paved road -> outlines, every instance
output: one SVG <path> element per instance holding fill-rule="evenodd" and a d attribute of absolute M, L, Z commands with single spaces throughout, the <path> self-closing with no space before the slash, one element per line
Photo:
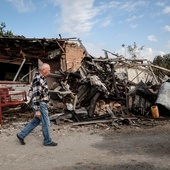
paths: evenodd
<path fill-rule="evenodd" d="M 16 137 L 16 133 L 23 127 L 19 124 L 14 126 L 11 126 L 7 129 L 0 129 L 0 170 L 52 170 L 115 170 L 170 170 L 170 126 L 168 122 L 166 125 L 162 125 L 150 128 L 141 129 L 141 128 L 126 126 L 122 127 L 118 132 L 111 127 L 93 125 L 81 127 L 72 127 L 68 125 L 59 126 L 55 125 L 51 127 L 53 139 L 60 144 L 56 147 L 46 147 L 42 145 L 42 136 L 40 126 L 26 138 L 26 145 L 20 145 Z"/>

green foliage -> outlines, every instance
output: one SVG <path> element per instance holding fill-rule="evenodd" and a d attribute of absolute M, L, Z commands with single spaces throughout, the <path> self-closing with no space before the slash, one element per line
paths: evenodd
<path fill-rule="evenodd" d="M 154 66 L 155 65 L 169 69 L 170 69 L 170 54 L 166 54 L 162 56 L 156 56 L 153 61 Z"/>
<path fill-rule="evenodd" d="M 162 56 L 156 56 L 153 61 L 153 64 L 159 66 L 170 70 L 170 53 L 168 54 L 166 54 Z M 170 75 L 169 73 L 166 73 L 169 77 Z M 156 73 L 158 72 L 153 71 Z"/>
<path fill-rule="evenodd" d="M 5 31 L 4 30 L 4 29 L 6 26 L 4 22 L 2 22 L 0 26 L 0 37 L 2 37 L 3 36 Z"/>
<path fill-rule="evenodd" d="M 135 44 L 135 41 L 133 45 L 128 45 L 127 48 L 128 53 L 131 55 L 132 59 L 136 59 L 139 54 L 143 49 L 144 46 L 138 47 L 136 43 Z M 125 44 L 122 44 L 122 47 L 125 48 Z"/>
<path fill-rule="evenodd" d="M 5 31 L 6 25 L 4 22 L 1 22 L 0 27 L 0 37 L 14 37 L 14 33 L 13 35 L 12 31 L 6 30 L 8 31 Z"/>

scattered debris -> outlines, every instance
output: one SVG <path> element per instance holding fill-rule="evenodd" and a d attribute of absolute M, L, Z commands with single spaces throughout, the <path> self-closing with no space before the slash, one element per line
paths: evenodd
<path fill-rule="evenodd" d="M 67 63 L 72 60 L 66 54 L 63 61 L 63 54 L 76 44 L 68 43 L 66 48 L 61 42 L 65 43 L 67 40 L 50 40 L 42 39 L 38 41 L 46 50 L 44 54 L 40 49 L 39 54 L 43 58 L 37 56 L 37 65 L 31 65 L 33 66 L 30 73 L 32 75 L 37 70 L 34 68 L 40 64 L 41 60 L 52 64 L 52 72 L 49 76 L 48 85 L 49 83 L 51 97 L 50 120 L 58 124 L 62 122 L 71 122 L 75 125 L 95 124 L 108 123 L 118 129 L 120 125 L 128 125 L 139 126 L 142 124 L 149 125 L 155 125 L 152 121 L 153 119 L 151 112 L 151 107 L 157 105 L 160 110 L 160 116 L 162 115 L 160 105 L 166 107 L 169 111 L 169 99 L 164 102 L 169 96 L 169 81 L 164 82 L 164 78 L 165 72 L 169 72 L 169 70 L 153 65 L 152 63 L 145 59 L 128 59 L 116 54 L 111 53 L 115 57 L 109 58 L 107 53 L 111 52 L 104 50 L 106 57 L 95 58 L 90 55 L 82 44 L 80 40 L 79 41 L 81 48 L 81 56 L 73 57 L 72 66 Z M 31 51 L 34 49 L 34 56 L 36 51 L 33 46 L 38 47 L 38 42 L 36 39 L 34 45 L 33 40 L 26 43 L 24 49 L 28 49 L 23 57 L 29 57 L 29 61 L 30 62 L 35 60 L 35 56 L 31 59 L 29 48 Z M 31 114 L 30 101 L 24 103 L 17 112 L 17 116 L 22 117 L 26 116 L 26 110 Z M 3 111 L 3 119 L 5 123 L 8 117 L 11 113 Z M 163 72 L 159 77 L 154 74 L 153 68 Z M 56 62 L 56 57 L 60 59 L 61 67 L 55 68 Z M 60 50 L 50 47 L 50 41 L 53 45 L 56 43 Z M 75 68 L 75 60 L 82 60 Z M 20 67 L 13 80 L 15 81 L 19 74 Z M 8 39 L 1 39 L 2 43 Z M 162 92 L 162 89 L 167 89 L 166 92 Z M 1 107 L 3 102 L 1 94 Z M 6 51 L 9 55 L 10 49 Z M 23 64 L 28 61 L 28 60 L 24 60 Z M 46 56 L 49 60 L 44 60 Z M 17 42 L 21 42 L 20 38 Z M 14 108 L 11 112 L 15 112 Z M 27 73 L 24 78 L 29 74 Z"/>

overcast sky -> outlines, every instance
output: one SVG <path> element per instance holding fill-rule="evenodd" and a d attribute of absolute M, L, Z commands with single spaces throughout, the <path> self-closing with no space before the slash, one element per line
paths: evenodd
<path fill-rule="evenodd" d="M 128 57 L 127 46 L 132 45 L 136 43 L 138 47 L 144 46 L 143 50 L 138 52 L 138 58 L 145 58 L 152 60 L 155 56 L 170 53 L 170 0 L 0 0 L 0 22 L 6 22 L 6 30 L 11 30 L 16 35 L 22 35 L 28 38 L 44 38 L 59 38 L 59 33 L 64 38 L 68 38 L 75 37 L 81 39 L 88 52 L 95 57 L 105 56 L 102 49 Z M 122 46 L 124 44 L 124 49 Z M 111 55 L 110 57 L 115 57 Z"/>

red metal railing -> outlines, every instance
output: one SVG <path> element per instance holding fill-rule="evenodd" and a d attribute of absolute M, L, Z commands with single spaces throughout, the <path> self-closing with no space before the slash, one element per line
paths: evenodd
<path fill-rule="evenodd" d="M 0 124 L 2 127 L 2 108 L 6 107 L 6 106 L 10 107 L 14 107 L 26 102 L 27 100 L 26 92 L 24 91 L 25 92 L 21 92 L 10 94 L 9 93 L 9 89 L 7 88 L 0 88 Z"/>

